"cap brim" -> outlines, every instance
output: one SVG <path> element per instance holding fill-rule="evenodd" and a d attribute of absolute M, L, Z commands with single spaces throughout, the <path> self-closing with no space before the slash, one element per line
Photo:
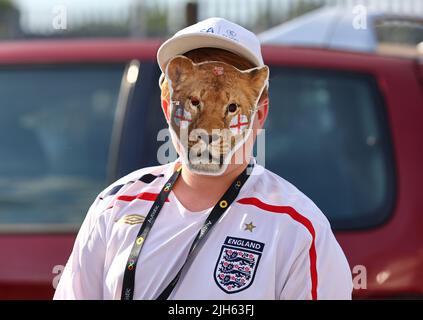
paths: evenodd
<path fill-rule="evenodd" d="M 159 66 L 164 74 L 167 62 L 174 56 L 185 53 L 191 50 L 201 48 L 208 47 L 224 49 L 246 58 L 247 59 L 257 66 L 261 66 L 263 62 L 258 60 L 252 51 L 240 44 L 223 36 L 204 32 L 185 34 L 171 38 L 162 44 L 157 53 L 157 59 Z"/>

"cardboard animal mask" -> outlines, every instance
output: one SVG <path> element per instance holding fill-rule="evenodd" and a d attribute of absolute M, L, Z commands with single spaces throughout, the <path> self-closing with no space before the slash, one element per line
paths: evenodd
<path fill-rule="evenodd" d="M 176 56 L 170 60 L 167 65 L 165 75 L 169 85 L 170 97 L 170 114 L 169 125 L 172 136 L 178 141 L 181 157 L 192 171 L 200 174 L 219 175 L 224 172 L 235 151 L 243 145 L 248 138 L 260 97 L 268 82 L 269 70 L 267 66 L 257 67 L 242 71 L 227 63 L 216 61 L 211 61 L 196 63 L 184 56 Z"/>

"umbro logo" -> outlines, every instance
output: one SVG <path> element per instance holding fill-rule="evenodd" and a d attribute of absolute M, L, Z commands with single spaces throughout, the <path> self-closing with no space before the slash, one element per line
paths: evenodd
<path fill-rule="evenodd" d="M 124 216 L 117 220 L 114 221 L 117 223 L 123 223 L 131 225 L 140 224 L 144 222 L 145 218 L 145 216 L 136 214 L 130 214 L 132 215 L 128 215 Z"/>

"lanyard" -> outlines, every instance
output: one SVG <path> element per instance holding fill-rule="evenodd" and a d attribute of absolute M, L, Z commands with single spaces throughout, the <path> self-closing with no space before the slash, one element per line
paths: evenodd
<path fill-rule="evenodd" d="M 127 262 L 124 274 L 122 290 L 121 296 L 121 300 L 132 300 L 134 292 L 135 276 L 136 269 L 139 256 L 144 243 L 154 223 L 180 174 L 182 167 L 178 168 L 163 187 L 149 211 L 138 233 Z M 175 277 L 158 297 L 157 300 L 166 300 L 169 296 L 176 285 L 180 277 L 184 267 L 189 259 L 197 254 L 197 249 L 199 244 L 216 223 L 239 194 L 240 190 L 248 178 L 247 170 L 255 164 L 250 163 L 231 185 L 213 208 L 202 227 L 198 233 L 192 244 L 187 257 L 181 268 Z"/>

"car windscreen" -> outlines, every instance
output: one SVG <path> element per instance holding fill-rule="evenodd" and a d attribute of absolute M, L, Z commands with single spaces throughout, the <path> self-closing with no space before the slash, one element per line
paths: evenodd
<path fill-rule="evenodd" d="M 107 183 L 108 155 L 113 124 L 121 80 L 125 65 L 121 64 L 94 64 L 0 67 L 0 228 L 6 231 L 18 225 L 29 227 L 35 225 L 51 226 L 58 225 L 80 225 L 90 204 Z"/>

